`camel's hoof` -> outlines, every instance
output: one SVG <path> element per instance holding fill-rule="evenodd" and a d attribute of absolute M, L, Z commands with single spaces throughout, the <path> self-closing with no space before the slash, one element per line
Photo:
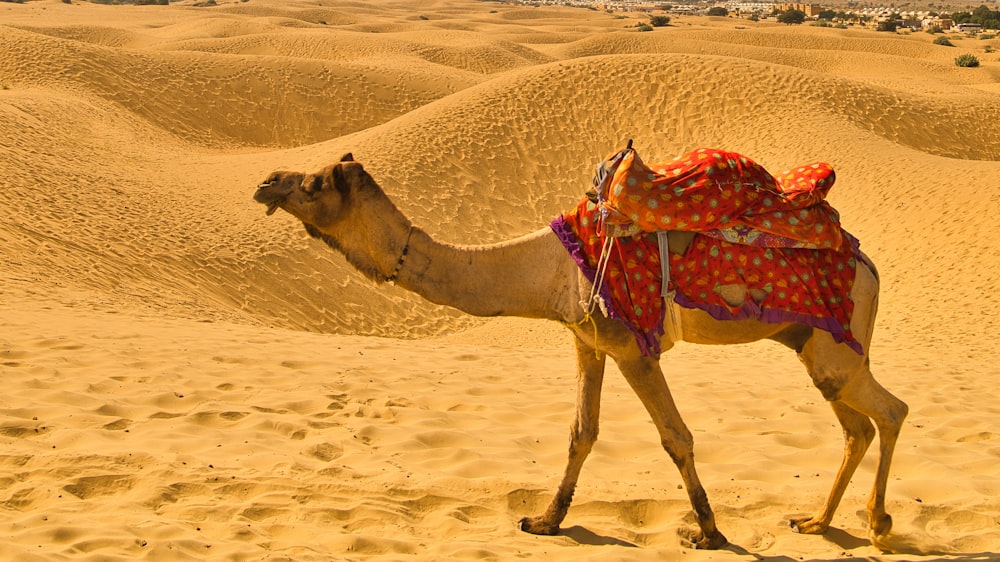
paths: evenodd
<path fill-rule="evenodd" d="M 789 521 L 790 526 L 794 532 L 804 534 L 822 534 L 826 532 L 829 526 L 829 524 L 819 521 L 814 518 L 802 518 L 798 519 L 793 519 Z"/>
<path fill-rule="evenodd" d="M 888 514 L 884 513 L 879 516 L 872 516 L 870 527 L 870 534 L 873 538 L 878 537 L 884 537 L 889 534 L 893 525 L 892 517 Z"/>
<path fill-rule="evenodd" d="M 542 517 L 525 517 L 520 520 L 520 529 L 525 532 L 537 535 L 553 536 L 559 533 L 559 526 L 545 523 Z"/>
<path fill-rule="evenodd" d="M 707 535 L 699 531 L 689 530 L 679 532 L 682 546 L 693 549 L 704 550 L 716 550 L 721 548 L 728 544 L 728 539 L 721 533 L 717 531 L 711 534 Z"/>

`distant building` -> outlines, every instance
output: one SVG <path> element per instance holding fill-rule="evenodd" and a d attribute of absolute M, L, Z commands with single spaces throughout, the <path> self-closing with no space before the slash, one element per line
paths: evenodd
<path fill-rule="evenodd" d="M 731 0 L 724 5 L 730 14 L 740 15 L 761 14 L 768 15 L 774 10 L 774 4 L 770 2 L 757 2 L 745 0 Z"/>
<path fill-rule="evenodd" d="M 952 19 L 950 18 L 937 17 L 931 21 L 931 26 L 935 25 L 939 26 L 943 30 L 949 30 L 953 27 L 954 23 Z"/>
<path fill-rule="evenodd" d="M 785 3 L 781 4 L 776 4 L 775 7 L 782 12 L 793 10 L 798 10 L 804 13 L 808 17 L 817 17 L 823 9 L 819 4 L 789 3 Z"/>

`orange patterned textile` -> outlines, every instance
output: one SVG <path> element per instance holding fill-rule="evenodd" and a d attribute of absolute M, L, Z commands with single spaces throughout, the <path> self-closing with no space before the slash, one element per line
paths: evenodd
<path fill-rule="evenodd" d="M 780 182 L 752 159 L 736 153 L 701 147 L 669 161 L 646 166 L 633 149 L 627 148 L 612 155 L 599 166 L 595 181 L 599 203 L 604 211 L 604 220 L 611 235 L 618 237 L 661 230 L 720 231 L 718 237 L 744 243 L 740 237 L 765 235 L 756 245 L 837 249 L 842 245 L 839 215 L 824 199 L 836 178 L 830 164 L 815 163 L 795 168 L 779 175 Z"/>
<path fill-rule="evenodd" d="M 673 168 L 663 167 L 667 175 L 635 171 L 645 168 L 629 148 L 600 165 L 595 182 L 604 204 L 586 200 L 551 223 L 552 228 L 591 281 L 596 278 L 598 261 L 607 235 L 615 237 L 600 294 L 610 317 L 620 320 L 633 332 L 642 351 L 651 356 L 659 355 L 665 312 L 659 250 L 655 235 L 646 230 L 656 224 L 673 226 L 659 230 L 697 230 L 696 226 L 703 226 L 683 255 L 670 254 L 668 289 L 675 291 L 674 302 L 683 307 L 702 309 L 718 320 L 754 319 L 768 323 L 797 323 L 824 330 L 859 353 L 864 352 L 849 330 L 854 305 L 850 297 L 858 259 L 862 259 L 857 239 L 841 229 L 836 211 L 822 199 L 833 182 L 833 170 L 823 163 L 803 166 L 781 175 L 781 184 L 754 162 L 737 154 L 705 149 L 686 154 Z M 749 297 L 733 306 L 722 297 L 722 286 L 743 285 L 761 300 Z M 663 215 L 661 204 L 674 212 Z"/>

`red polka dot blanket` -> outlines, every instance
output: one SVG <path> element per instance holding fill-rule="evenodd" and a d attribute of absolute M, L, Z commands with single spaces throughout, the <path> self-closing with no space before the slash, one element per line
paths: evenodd
<path fill-rule="evenodd" d="M 857 240 L 841 228 L 836 211 L 823 199 L 833 182 L 833 169 L 825 164 L 803 166 L 780 175 L 780 182 L 751 160 L 740 155 L 711 149 L 698 149 L 668 163 L 645 167 L 633 153 L 612 163 L 624 150 L 601 164 L 595 181 L 597 202 L 585 199 L 574 209 L 558 218 L 550 225 L 587 276 L 594 281 L 606 236 L 614 236 L 600 295 L 610 316 L 629 326 L 644 354 L 658 356 L 666 311 L 661 294 L 662 274 L 655 230 L 693 230 L 698 232 L 684 255 L 670 254 L 668 289 L 675 291 L 674 301 L 682 307 L 702 309 L 718 320 L 754 319 L 769 323 L 795 322 L 824 330 L 859 353 L 863 351 L 849 329 L 854 302 L 849 298 L 860 253 Z M 742 285 L 748 289 L 745 301 L 735 305 L 723 298 L 723 286 Z"/>

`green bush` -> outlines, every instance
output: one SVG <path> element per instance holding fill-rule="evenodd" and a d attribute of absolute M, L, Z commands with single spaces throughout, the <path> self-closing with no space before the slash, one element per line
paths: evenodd
<path fill-rule="evenodd" d="M 642 32 L 653 31 L 653 27 L 645 22 L 642 22 L 637 25 L 638 31 Z"/>
<path fill-rule="evenodd" d="M 651 15 L 650 18 L 650 24 L 654 27 L 662 27 L 668 25 L 670 21 L 671 17 L 664 15 Z"/>
<path fill-rule="evenodd" d="M 934 39 L 933 44 L 952 47 L 954 46 L 948 38 L 944 36 L 940 36 Z"/>
<path fill-rule="evenodd" d="M 800 10 L 793 9 L 782 13 L 777 18 L 777 22 L 787 24 L 785 25 L 802 24 L 805 20 L 806 16 L 804 12 Z"/>
<path fill-rule="evenodd" d="M 938 34 L 943 33 L 943 29 L 938 25 L 932 25 L 926 29 L 926 32 L 930 34 Z"/>
<path fill-rule="evenodd" d="M 960 67 L 978 67 L 980 63 L 977 57 L 969 53 L 958 56 L 955 60 L 955 64 Z"/>

